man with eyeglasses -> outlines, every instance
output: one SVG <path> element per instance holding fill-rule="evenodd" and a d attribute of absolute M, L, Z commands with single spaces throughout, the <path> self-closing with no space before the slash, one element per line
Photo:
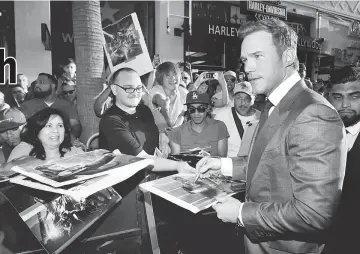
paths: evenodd
<path fill-rule="evenodd" d="M 99 127 L 99 144 L 100 148 L 111 150 L 119 149 L 122 153 L 136 156 L 141 153 L 154 154 L 155 149 L 158 145 L 158 137 L 159 133 L 150 109 L 146 106 L 140 103 L 143 93 L 144 87 L 138 74 L 132 69 L 128 68 L 124 68 L 114 73 L 110 81 L 110 88 L 115 98 L 114 103 L 106 112 L 101 119 Z"/>
<path fill-rule="evenodd" d="M 235 85 L 234 92 L 234 107 L 224 107 L 219 109 L 216 114 L 215 119 L 219 120 L 225 123 L 231 137 L 228 142 L 228 157 L 235 157 L 238 155 L 243 137 L 249 124 L 257 121 L 260 117 L 260 112 L 254 108 L 255 95 L 252 90 L 251 83 L 244 81 Z"/>
<path fill-rule="evenodd" d="M 233 107 L 234 105 L 234 91 L 233 91 L 235 86 L 236 80 L 237 82 L 237 77 L 235 72 L 230 70 L 224 73 L 224 77 L 226 82 L 229 96 L 229 106 Z"/>
<path fill-rule="evenodd" d="M 188 92 L 186 100 L 187 112 L 190 116 L 190 121 L 187 122 L 173 129 L 169 134 L 170 145 L 172 154 L 175 154 L 195 148 L 202 148 L 208 151 L 213 156 L 218 156 L 227 157 L 227 152 L 229 133 L 224 123 L 220 121 L 211 118 L 210 109 L 210 99 L 208 94 L 200 94 L 196 91 Z"/>
<path fill-rule="evenodd" d="M 76 86 L 75 82 L 71 80 L 68 80 L 62 83 L 61 97 L 67 101 L 74 107 L 76 107 L 77 98 L 76 91 Z"/>
<path fill-rule="evenodd" d="M 122 68 L 114 73 L 109 81 L 111 90 L 115 97 L 114 103 L 105 113 L 102 117 L 99 126 L 99 148 L 106 149 L 112 151 L 118 149 L 121 153 L 141 157 L 149 157 L 154 159 L 152 171 L 159 171 L 176 170 L 181 171 L 192 168 L 185 162 L 172 161 L 158 157 L 152 157 L 159 144 L 159 131 L 155 123 L 154 118 L 149 108 L 140 102 L 143 94 L 143 85 L 139 75 L 135 70 L 128 68 Z M 126 223 L 122 220 L 119 221 L 123 230 L 129 230 L 138 226 L 138 223 L 145 220 L 144 207 L 144 203 L 139 198 L 139 191 L 136 185 L 143 181 L 149 170 L 145 170 L 135 175 L 125 183 L 120 183 L 114 187 L 120 194 L 123 197 L 121 205 L 113 212 L 113 215 L 126 214 Z M 132 239 L 125 239 L 122 243 L 125 249 L 130 249 L 136 253 L 141 253 L 145 246 L 143 246 L 137 242 L 137 238 Z"/>

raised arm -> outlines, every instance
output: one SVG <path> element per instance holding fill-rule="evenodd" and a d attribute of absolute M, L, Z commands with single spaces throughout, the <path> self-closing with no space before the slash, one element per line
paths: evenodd
<path fill-rule="evenodd" d="M 222 89 L 222 99 L 223 101 L 222 106 L 228 105 L 229 101 L 230 101 L 228 92 L 227 85 L 225 80 L 224 75 L 225 74 L 221 73 L 220 72 L 218 80 L 220 85 Z"/>
<path fill-rule="evenodd" d="M 111 91 L 111 87 L 109 84 L 96 98 L 94 104 L 94 111 L 97 117 L 102 117 L 106 110 L 106 104 L 110 95 Z"/>

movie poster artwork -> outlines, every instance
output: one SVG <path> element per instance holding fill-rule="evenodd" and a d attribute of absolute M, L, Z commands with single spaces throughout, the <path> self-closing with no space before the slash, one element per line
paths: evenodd
<path fill-rule="evenodd" d="M 74 200 L 71 196 L 65 195 L 61 195 L 25 188 L 20 186 L 16 186 L 0 193 L 0 201 L 0 222 L 2 219 L 1 227 L 14 225 L 14 227 L 7 230 L 11 241 L 6 243 L 6 248 L 11 248 L 16 252 L 9 253 L 39 253 L 37 252 L 28 252 L 35 250 L 44 250 L 40 253 L 59 254 L 66 248 L 99 219 L 110 209 L 121 200 L 121 196 L 112 188 L 104 189 L 82 200 Z M 2 196 L 9 202 L 5 204 L 1 204 Z M 2 230 L 0 227 L 0 237 Z M 0 243 L 0 253 L 2 253 Z M 22 242 L 23 238 L 27 241 Z"/>
<path fill-rule="evenodd" d="M 137 71 L 140 76 L 149 72 L 153 69 L 152 64 L 138 19 L 136 13 L 133 13 L 103 28 L 105 42 L 104 49 L 108 64 L 112 73 L 121 68 L 128 67 Z"/>

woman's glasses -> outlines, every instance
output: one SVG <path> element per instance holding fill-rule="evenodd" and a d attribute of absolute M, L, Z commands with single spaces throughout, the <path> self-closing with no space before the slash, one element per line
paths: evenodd
<path fill-rule="evenodd" d="M 188 112 L 191 114 L 195 113 L 197 111 L 199 113 L 204 113 L 207 109 L 208 107 L 204 105 L 198 107 L 194 107 L 190 106 L 188 109 Z"/>
<path fill-rule="evenodd" d="M 143 86 L 139 86 L 135 88 L 131 88 L 129 87 L 125 88 L 119 85 L 114 83 L 113 85 L 115 85 L 123 89 L 126 93 L 130 94 L 135 92 L 135 90 L 138 94 L 139 93 L 143 92 L 144 88 Z"/>

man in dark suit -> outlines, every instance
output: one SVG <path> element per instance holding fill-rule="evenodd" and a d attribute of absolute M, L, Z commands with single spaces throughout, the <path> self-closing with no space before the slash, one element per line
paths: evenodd
<path fill-rule="evenodd" d="M 234 178 L 247 180 L 245 203 L 231 197 L 221 199 L 213 207 L 222 221 L 234 223 L 245 228 L 245 253 L 321 253 L 324 247 L 324 237 L 326 230 L 331 224 L 334 213 L 337 209 L 343 183 L 346 160 L 346 147 L 344 126 L 339 115 L 330 103 L 321 96 L 307 87 L 296 71 L 297 49 L 297 34 L 282 21 L 269 19 L 250 23 L 242 27 L 241 32 L 242 38 L 241 55 L 248 78 L 256 94 L 266 94 L 267 100 L 258 125 L 258 130 L 248 157 L 224 158 L 204 158 L 198 163 L 197 171 L 203 173 L 209 170 L 221 170 L 223 174 L 230 175 Z"/>
<path fill-rule="evenodd" d="M 360 67 L 347 66 L 335 71 L 331 75 L 331 82 L 329 88 L 328 99 L 339 113 L 343 121 L 346 128 L 347 148 L 348 152 L 345 176 L 338 213 L 337 214 L 329 238 L 329 243 L 326 247 L 326 253 L 360 253 L 360 248 L 359 235 L 356 231 L 360 226 L 360 202 L 359 198 L 360 190 L 360 178 L 359 161 L 360 151 L 360 138 L 359 134 L 360 130 Z"/>

